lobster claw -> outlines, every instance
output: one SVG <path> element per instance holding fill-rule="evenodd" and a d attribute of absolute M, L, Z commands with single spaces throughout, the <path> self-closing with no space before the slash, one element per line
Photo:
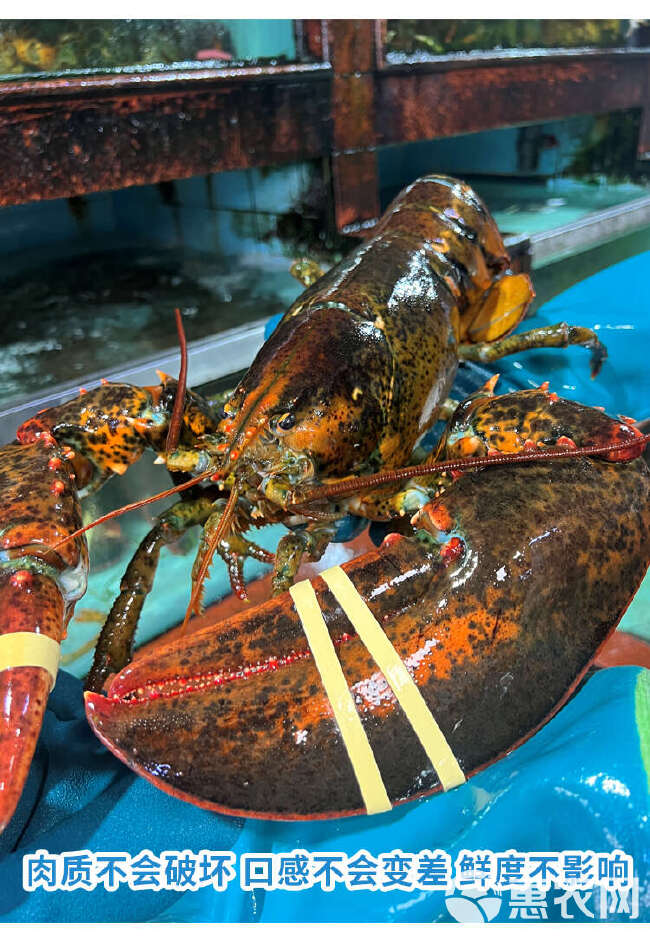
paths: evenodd
<path fill-rule="evenodd" d="M 3 550 L 0 571 L 0 834 L 11 820 L 27 777 L 58 666 L 59 649 L 74 603 L 86 591 L 87 553 L 85 542 L 76 539 L 55 550 L 49 548 L 80 526 L 81 517 L 74 478 L 53 439 L 47 436 L 23 446 L 13 445 L 0 449 L 0 502 L 3 506 L 0 546 Z"/>
<path fill-rule="evenodd" d="M 300 607 L 297 589 L 156 650 L 122 670 L 112 681 L 107 696 L 86 694 L 86 716 L 99 739 L 129 767 L 162 790 L 207 809 L 258 818 L 313 819 L 374 812 L 415 798 L 449 789 L 524 742 L 562 706 L 586 674 L 597 651 L 616 626 L 646 572 L 650 558 L 650 473 L 641 458 L 615 463 L 581 454 L 571 458 L 464 471 L 413 517 L 414 536 L 389 535 L 379 547 L 339 567 L 364 607 L 362 612 L 331 569 L 309 583 L 311 608 Z M 539 390 L 482 399 L 452 425 L 453 441 L 477 437 L 490 452 L 495 442 L 506 446 L 574 438 L 577 445 L 622 438 L 636 451 L 636 436 L 603 414 Z M 356 713 L 372 756 L 365 756 L 363 734 L 350 738 L 350 711 Z M 307 636 L 322 616 L 321 644 Z M 418 709 L 416 690 L 425 706 Z"/>
<path fill-rule="evenodd" d="M 0 583 L 0 606 L 3 610 L 0 643 L 0 661 L 9 661 L 10 652 L 14 661 L 24 659 L 36 650 L 39 665 L 17 665 L 0 671 L 0 834 L 4 829 L 13 815 L 27 777 L 40 731 L 48 697 L 53 685 L 64 612 L 64 600 L 55 582 L 47 576 L 18 571 L 10 575 L 5 575 Z M 41 637 L 41 642 L 32 643 L 22 642 L 24 638 Z M 38 608 L 38 631 L 34 630 L 35 609 Z M 11 641 L 3 644 L 2 637 L 10 637 Z"/>

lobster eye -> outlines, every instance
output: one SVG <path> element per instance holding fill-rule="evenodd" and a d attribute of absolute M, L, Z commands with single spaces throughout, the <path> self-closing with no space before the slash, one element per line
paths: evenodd
<path fill-rule="evenodd" d="M 287 413 L 280 418 L 277 423 L 277 427 L 283 431 L 287 431 L 291 429 L 295 424 L 295 417 L 293 413 Z"/>

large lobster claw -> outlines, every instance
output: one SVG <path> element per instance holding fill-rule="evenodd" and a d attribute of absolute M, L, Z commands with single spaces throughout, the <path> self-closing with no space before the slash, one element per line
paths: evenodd
<path fill-rule="evenodd" d="M 55 550 L 50 548 L 80 526 L 81 519 L 74 478 L 64 453 L 48 434 L 25 446 L 13 445 L 0 449 L 0 502 L 3 506 L 2 526 L 0 530 L 2 561 L 0 572 L 0 834 L 10 821 L 19 799 L 29 770 L 58 663 L 58 648 L 75 601 L 85 592 L 87 557 L 85 542 L 74 540 Z"/>
<path fill-rule="evenodd" d="M 462 474 L 415 517 L 416 536 L 390 535 L 381 546 L 342 567 L 410 674 L 465 776 L 473 774 L 521 743 L 562 705 L 589 667 L 600 646 L 616 626 L 646 571 L 650 557 L 650 471 L 633 447 L 627 463 L 579 456 L 562 461 L 502 465 Z M 230 813 L 288 819 L 326 817 L 364 812 L 366 805 L 350 754 L 291 596 L 283 595 L 140 659 L 114 678 L 107 697 L 88 693 L 85 703 L 90 724 L 103 742 L 130 767 L 166 791 L 204 807 Z M 378 664 L 322 579 L 313 581 L 314 593 L 391 804 L 441 790 L 442 778 Z M 465 431 L 490 450 L 500 436 L 508 445 L 544 442 L 551 445 L 563 439 L 617 441 L 626 428 L 603 414 L 539 391 L 484 400 L 449 435 L 456 443 Z M 490 405 L 503 425 L 490 422 Z"/>

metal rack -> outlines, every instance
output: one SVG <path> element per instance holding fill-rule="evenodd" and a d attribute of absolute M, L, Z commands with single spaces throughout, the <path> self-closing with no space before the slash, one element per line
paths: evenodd
<path fill-rule="evenodd" d="M 0 82 L 0 151 L 4 170 L 0 176 L 0 205 L 11 205 L 168 181 L 212 172 L 322 159 L 329 169 L 332 220 L 339 232 L 359 235 L 372 228 L 379 215 L 378 147 L 559 118 L 635 107 L 643 110 L 638 156 L 650 159 L 650 49 L 539 51 L 432 56 L 388 62 L 385 47 L 385 20 L 296 21 L 299 58 L 313 60 L 294 64 L 150 67 L 80 75 L 9 79 Z M 516 268 L 529 269 L 531 260 L 539 263 L 601 241 L 610 232 L 623 233 L 650 223 L 650 197 L 593 215 L 576 224 L 532 237 L 514 236 L 506 240 Z M 195 385 L 247 366 L 263 341 L 264 319 L 190 343 L 191 378 Z M 175 372 L 179 359 L 176 350 L 133 363 L 117 373 L 84 375 L 84 385 L 91 387 L 103 376 L 145 384 L 155 381 L 155 367 Z M 77 385 L 78 377 L 37 400 L 24 400 L 0 413 L 0 437 L 7 440 L 34 407 L 53 405 L 67 398 Z"/>
<path fill-rule="evenodd" d="M 299 49 L 316 61 L 299 64 L 153 67 L 124 69 L 116 73 L 10 79 L 0 83 L 0 151 L 4 161 L 0 182 L 0 206 L 172 180 L 211 172 L 319 158 L 327 160 L 331 169 L 333 214 L 338 231 L 357 234 L 375 224 L 379 211 L 376 147 L 578 115 L 638 107 L 644 111 L 638 148 L 639 158 L 650 158 L 650 52 L 649 48 L 553 50 L 403 58 L 399 63 L 388 63 L 385 50 L 385 20 L 296 21 Z"/>

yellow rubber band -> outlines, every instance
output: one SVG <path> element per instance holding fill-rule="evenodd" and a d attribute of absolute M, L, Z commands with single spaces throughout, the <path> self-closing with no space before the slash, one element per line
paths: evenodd
<path fill-rule="evenodd" d="M 444 790 L 448 790 L 465 782 L 465 777 L 452 750 L 404 663 L 384 631 L 343 569 L 337 566 L 322 572 L 321 577 L 327 584 L 385 677 L 437 773 Z"/>
<path fill-rule="evenodd" d="M 46 670 L 51 678 L 51 690 L 54 685 L 59 667 L 60 653 L 60 646 L 59 642 L 43 634 L 30 632 L 17 632 L 0 635 L 0 672 L 9 669 L 20 667 L 38 667 Z"/>
<path fill-rule="evenodd" d="M 290 593 L 303 627 L 315 662 L 331 706 L 357 780 L 367 813 L 372 814 L 390 810 L 391 806 L 381 775 L 337 656 L 311 582 L 303 581 L 290 588 Z"/>

